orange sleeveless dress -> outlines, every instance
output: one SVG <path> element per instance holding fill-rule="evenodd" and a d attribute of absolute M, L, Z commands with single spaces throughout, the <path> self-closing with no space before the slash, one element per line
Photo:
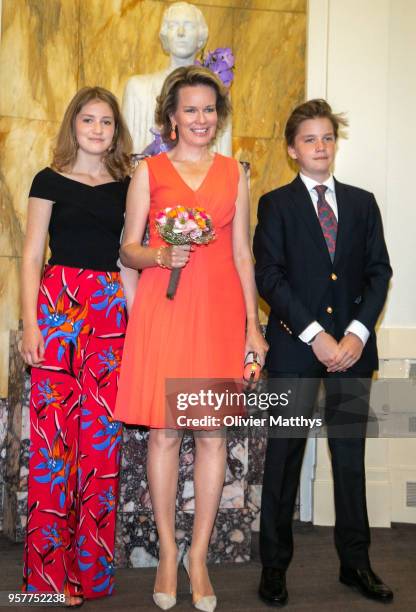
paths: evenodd
<path fill-rule="evenodd" d="M 216 154 L 207 175 L 197 190 L 192 190 L 183 180 L 165 153 L 146 159 L 149 173 L 150 199 L 149 225 L 150 229 L 150 246 L 157 247 L 164 244 L 155 227 L 155 216 L 160 210 L 181 204 L 187 207 L 201 206 L 211 215 L 217 238 L 207 245 L 197 246 L 182 271 L 176 294 L 173 300 L 165 298 L 171 270 L 156 267 L 146 268 L 141 274 L 127 328 L 114 418 L 129 424 L 143 425 L 153 428 L 166 427 L 165 406 L 166 394 L 165 379 L 192 378 L 226 378 L 241 379 L 243 372 L 246 312 L 240 280 L 233 261 L 232 244 L 232 226 L 239 182 L 238 161 Z"/>

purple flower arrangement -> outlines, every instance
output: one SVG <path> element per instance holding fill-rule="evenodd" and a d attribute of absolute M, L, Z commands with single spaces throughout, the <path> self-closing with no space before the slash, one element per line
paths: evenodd
<path fill-rule="evenodd" d="M 200 65 L 209 69 L 217 75 L 226 87 L 230 87 L 234 77 L 233 68 L 234 70 L 235 58 L 230 48 L 226 47 L 224 48 L 218 48 L 213 51 L 208 52 L 202 59 L 202 61 L 195 60 L 195 64 Z"/>
<path fill-rule="evenodd" d="M 154 137 L 153 141 L 142 151 L 141 155 L 145 156 L 145 157 L 157 155 L 162 152 L 166 152 L 170 150 L 171 147 L 166 143 L 163 140 L 159 132 L 155 128 L 150 128 L 150 131 Z"/>

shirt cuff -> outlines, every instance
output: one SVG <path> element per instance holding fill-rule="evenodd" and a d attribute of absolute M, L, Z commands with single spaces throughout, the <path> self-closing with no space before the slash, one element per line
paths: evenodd
<path fill-rule="evenodd" d="M 324 329 L 316 320 L 306 327 L 299 336 L 298 336 L 300 340 L 309 345 L 314 338 L 319 332 L 324 331 Z"/>
<path fill-rule="evenodd" d="M 349 333 L 353 333 L 360 338 L 364 346 L 369 338 L 370 334 L 369 330 L 361 322 L 357 320 L 353 320 L 349 325 L 343 334 L 345 335 Z"/>

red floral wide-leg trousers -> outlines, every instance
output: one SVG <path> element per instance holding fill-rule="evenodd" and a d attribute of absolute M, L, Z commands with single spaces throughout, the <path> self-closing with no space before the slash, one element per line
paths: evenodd
<path fill-rule="evenodd" d="M 48 264 L 45 268 L 40 288 L 38 303 L 38 323 L 45 341 L 45 360 L 31 371 L 30 424 L 30 444 L 27 531 L 24 560 L 24 590 L 30 592 L 53 592 L 96 598 L 111 594 L 114 587 L 114 548 L 116 509 L 122 433 L 121 423 L 113 420 L 112 413 L 115 402 L 126 324 L 125 302 L 119 272 L 102 272 Z"/>

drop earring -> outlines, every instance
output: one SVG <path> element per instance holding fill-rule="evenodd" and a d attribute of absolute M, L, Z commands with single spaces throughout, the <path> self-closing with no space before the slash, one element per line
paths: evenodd
<path fill-rule="evenodd" d="M 174 141 L 177 139 L 176 128 L 177 127 L 172 124 L 171 128 L 170 137 L 171 140 Z"/>

